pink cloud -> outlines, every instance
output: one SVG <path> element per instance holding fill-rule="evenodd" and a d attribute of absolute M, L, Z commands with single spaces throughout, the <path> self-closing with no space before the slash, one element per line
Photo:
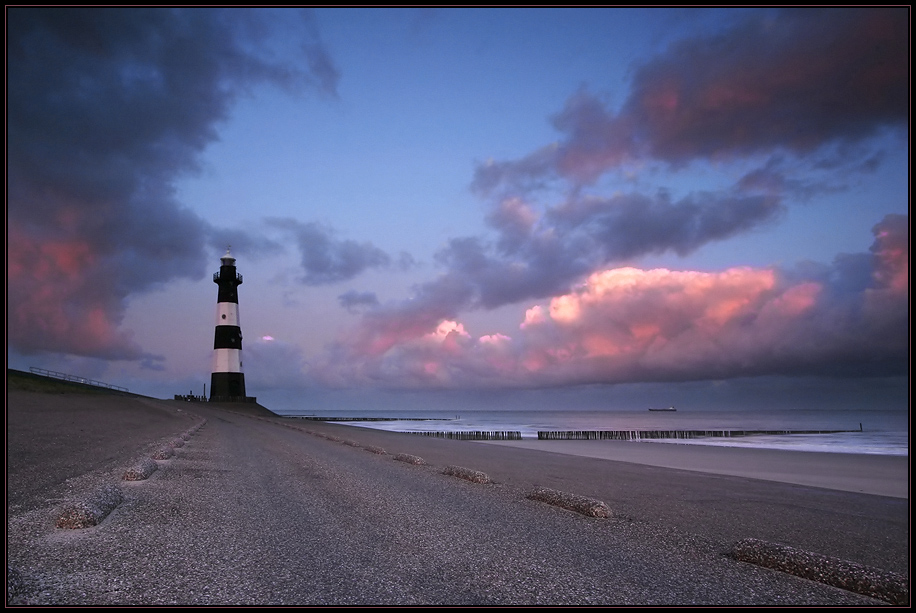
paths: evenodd
<path fill-rule="evenodd" d="M 383 373 L 420 383 L 459 384 L 475 381 L 530 383 L 544 376 L 544 381 L 578 376 L 575 371 L 590 372 L 604 368 L 609 378 L 632 371 L 634 363 L 686 340 L 696 341 L 698 335 L 709 340 L 763 305 L 775 286 L 774 272 L 735 268 L 719 274 L 623 268 L 597 272 L 575 291 L 529 309 L 516 339 L 498 333 L 474 339 L 458 321 L 444 320 L 426 334 L 392 345 L 381 355 L 370 352 L 352 357 L 363 375 Z"/>
<path fill-rule="evenodd" d="M 552 299 L 547 314 L 535 320 L 529 317 L 524 328 L 529 342 L 525 364 L 537 371 L 549 367 L 570 376 L 589 373 L 593 376 L 602 374 L 611 380 L 629 376 L 653 362 L 660 366 L 673 363 L 673 354 L 684 353 L 685 363 L 698 360 L 702 349 L 715 347 L 728 333 L 729 329 L 741 325 L 766 305 L 774 290 L 776 279 L 773 271 L 738 268 L 719 273 L 621 268 L 595 273 L 572 293 Z"/>
<path fill-rule="evenodd" d="M 696 159 L 725 159 L 784 151 L 806 154 L 831 143 L 854 143 L 875 135 L 888 128 L 905 129 L 909 116 L 909 16 L 907 7 L 845 8 L 761 12 L 720 33 L 678 42 L 663 53 L 634 68 L 630 92 L 620 109 L 615 111 L 584 89 L 574 94 L 552 122 L 563 135 L 560 141 L 516 161 L 491 162 L 477 169 L 473 187 L 485 195 L 507 187 L 510 192 L 527 191 L 559 177 L 577 184 L 593 182 L 604 173 L 636 161 L 659 160 L 679 166 Z"/>
<path fill-rule="evenodd" d="M 857 139 L 872 133 L 879 125 L 905 122 L 908 75 L 906 14 L 889 9 L 828 11 L 786 11 L 773 18 L 756 18 L 718 36 L 684 41 L 674 46 L 665 54 L 639 68 L 634 78 L 634 89 L 622 115 L 634 117 L 638 133 L 649 141 L 649 149 L 659 158 L 678 161 L 693 157 L 747 152 L 780 146 L 805 152 L 832 139 Z"/>
<path fill-rule="evenodd" d="M 871 249 L 880 264 L 874 275 L 877 284 L 894 292 L 904 292 L 908 290 L 909 234 L 908 218 L 900 215 L 888 215 L 881 223 L 877 224 L 873 230 L 876 236 L 875 242 Z"/>
<path fill-rule="evenodd" d="M 845 258 L 837 258 L 836 268 L 817 268 L 809 278 L 797 278 L 775 268 L 755 269 L 743 267 L 714 272 L 613 268 L 595 272 L 573 290 L 528 308 L 515 335 L 489 334 L 477 337 L 455 318 L 433 319 L 433 311 L 409 317 L 409 334 L 386 335 L 387 345 L 339 345 L 318 371 L 324 378 L 353 383 L 362 381 L 392 385 L 451 387 L 704 380 L 746 376 L 832 374 L 838 376 L 862 376 L 905 372 L 907 358 L 908 300 L 908 238 L 906 217 L 890 215 L 876 226 L 872 255 L 859 254 L 872 265 L 871 284 L 851 284 L 843 276 Z M 397 320 L 390 311 L 388 324 Z"/>
<path fill-rule="evenodd" d="M 26 354 L 44 351 L 63 351 L 77 355 L 98 355 L 118 359 L 137 359 L 142 353 L 128 335 L 117 330 L 123 311 L 112 307 L 109 294 L 97 279 L 101 258 L 86 241 L 77 238 L 40 240 L 27 236 L 17 224 L 11 222 L 8 232 L 7 268 L 8 300 L 8 329 L 10 342 Z"/>

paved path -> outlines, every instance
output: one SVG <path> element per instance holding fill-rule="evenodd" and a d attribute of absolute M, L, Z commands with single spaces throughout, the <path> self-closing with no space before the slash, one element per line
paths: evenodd
<path fill-rule="evenodd" d="M 874 605 L 877 601 L 845 591 L 735 561 L 722 555 L 733 535 L 764 537 L 778 524 L 809 521 L 828 510 L 833 526 L 845 526 L 858 511 L 868 511 L 851 539 L 866 542 L 870 530 L 891 540 L 907 529 L 905 501 L 807 489 L 797 491 L 794 499 L 772 500 L 777 484 L 686 473 L 562 455 L 400 435 L 325 424 L 296 424 L 319 433 L 341 435 L 361 448 L 290 428 L 290 420 L 255 418 L 200 405 L 194 409 L 207 423 L 147 480 L 121 483 L 126 500 L 97 527 L 70 531 L 53 529 L 47 508 L 22 509 L 8 523 L 9 563 L 23 599 L 30 604 L 157 605 L 537 605 Z M 535 483 L 585 495 L 604 494 L 616 517 L 594 519 L 525 498 Z M 491 474 L 497 483 L 477 484 L 442 474 L 443 466 L 456 463 Z M 858 555 L 864 563 L 892 552 L 890 565 L 906 564 L 906 545 L 884 543 Z M 845 547 L 822 533 L 806 542 L 839 552 Z M 756 520 L 756 502 L 782 507 L 785 522 L 772 517 L 772 507 Z M 414 452 L 430 464 L 418 466 L 395 460 L 393 454 Z M 733 485 L 743 494 L 707 505 L 701 499 L 720 497 Z M 667 483 L 670 489 L 648 496 L 644 487 Z M 745 519 L 725 517 L 721 512 L 739 507 Z M 367 445 L 385 446 L 385 456 L 367 451 Z M 841 499 L 853 506 L 832 508 Z M 749 535 L 752 523 L 766 524 Z M 805 530 L 798 524 L 783 535 Z M 718 513 L 719 526 L 709 524 Z"/>

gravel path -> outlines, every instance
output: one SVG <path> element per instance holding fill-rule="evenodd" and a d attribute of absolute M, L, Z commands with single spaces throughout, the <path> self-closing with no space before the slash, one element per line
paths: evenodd
<path fill-rule="evenodd" d="M 644 467 L 643 481 L 666 479 L 680 484 L 655 501 L 636 486 L 628 497 L 601 475 L 614 468 L 625 487 L 641 468 L 632 465 L 517 450 L 335 426 L 256 417 L 197 404 L 192 410 L 203 425 L 146 479 L 117 482 L 125 499 L 96 526 L 71 531 L 53 526 L 62 498 L 20 506 L 8 519 L 8 604 L 21 605 L 877 605 L 879 600 L 726 557 L 733 536 L 765 538 L 779 519 L 747 509 L 744 523 L 718 515 L 721 529 L 708 521 L 736 503 L 703 505 L 700 494 L 714 498 L 722 491 L 703 475 Z M 908 540 L 907 515 L 884 498 L 831 493 L 875 517 L 858 517 L 865 531 Z M 572 492 L 574 498 L 605 496 L 611 517 L 591 517 L 528 497 L 536 485 Z M 789 522 L 822 511 L 823 493 L 795 487 L 797 500 L 782 500 Z M 779 484 L 716 479 L 719 486 L 743 487 L 752 501 Z M 76 479 L 85 494 L 118 473 L 100 468 Z M 886 569 L 907 564 L 906 544 L 885 547 Z M 695 496 L 685 504 L 661 498 L 679 496 L 679 487 L 694 488 Z M 819 552 L 833 556 L 843 548 L 824 536 Z M 490 483 L 473 483 L 456 466 L 491 477 Z M 184 416 L 174 422 L 173 437 L 188 428 Z M 422 465 L 394 459 L 399 453 L 424 459 Z M 842 509 L 833 509 L 835 526 L 847 526 Z M 789 508 L 806 500 L 813 501 L 807 511 Z M 850 534 L 848 540 L 867 540 L 869 535 Z M 883 554 L 865 553 L 864 564 Z M 119 454 L 124 468 L 130 465 L 128 454 Z M 152 436 L 148 448 L 163 444 Z M 653 505 L 665 513 L 646 513 Z M 76 485 L 66 495 L 79 495 Z"/>

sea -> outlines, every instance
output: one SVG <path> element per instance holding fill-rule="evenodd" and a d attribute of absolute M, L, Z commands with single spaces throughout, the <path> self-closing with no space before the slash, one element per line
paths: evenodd
<path fill-rule="evenodd" d="M 668 430 L 711 431 L 831 431 L 823 434 L 772 434 L 720 437 L 639 439 L 632 444 L 684 444 L 763 448 L 802 451 L 909 456 L 909 412 L 897 410 L 771 410 L 767 411 L 687 410 L 667 411 L 629 410 L 597 411 L 563 410 L 542 410 L 519 410 L 417 411 L 392 411 L 328 412 L 320 415 L 290 413 L 290 417 L 326 417 L 348 426 L 411 433 L 505 432 L 517 432 L 522 439 L 537 439 L 539 432 L 592 431 L 657 431 Z"/>

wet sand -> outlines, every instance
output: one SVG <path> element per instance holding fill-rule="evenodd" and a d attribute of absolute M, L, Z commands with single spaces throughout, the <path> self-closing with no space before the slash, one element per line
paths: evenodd
<path fill-rule="evenodd" d="M 836 490 L 902 498 L 909 498 L 909 458 L 904 456 L 811 452 L 686 444 L 615 441 L 522 440 L 518 441 L 486 441 L 481 444 L 536 450 L 546 452 L 714 474 L 735 476 Z"/>

